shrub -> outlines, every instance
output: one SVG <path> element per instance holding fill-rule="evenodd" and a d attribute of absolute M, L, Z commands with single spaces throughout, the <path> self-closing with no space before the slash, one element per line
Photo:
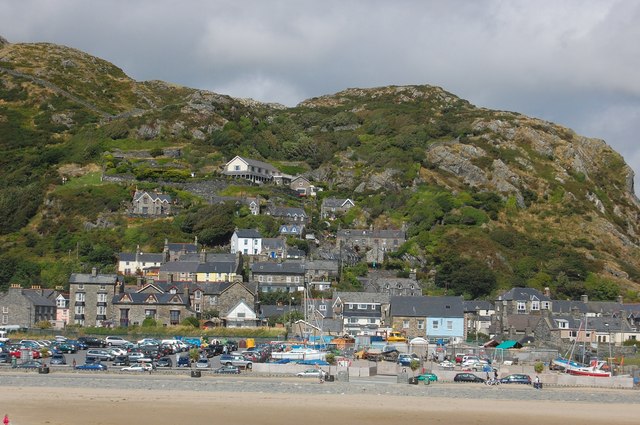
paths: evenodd
<path fill-rule="evenodd" d="M 184 319 L 181 324 L 183 326 L 192 326 L 196 328 L 199 328 L 200 324 L 198 319 L 195 317 L 191 316 Z"/>
<path fill-rule="evenodd" d="M 536 373 L 540 373 L 543 372 L 544 368 L 544 364 L 541 362 L 536 362 L 534 366 L 534 370 Z"/>
<path fill-rule="evenodd" d="M 327 362 L 331 365 L 335 365 L 336 363 L 336 358 L 335 354 L 331 353 L 327 353 L 325 358 Z"/>

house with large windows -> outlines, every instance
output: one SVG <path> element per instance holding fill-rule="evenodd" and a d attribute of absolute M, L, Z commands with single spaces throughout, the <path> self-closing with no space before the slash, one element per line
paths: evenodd
<path fill-rule="evenodd" d="M 286 261 L 282 262 L 256 262 L 251 265 L 251 282 L 257 282 L 260 292 L 273 292 L 277 291 L 290 292 L 296 292 L 304 290 L 305 278 L 305 270 L 304 263 L 300 261 Z"/>
<path fill-rule="evenodd" d="M 236 156 L 225 165 L 222 174 L 236 178 L 246 179 L 254 183 L 265 183 L 272 182 L 276 176 L 281 174 L 279 170 L 270 164 L 257 160 Z"/>
<path fill-rule="evenodd" d="M 354 336 L 361 335 L 376 335 L 380 327 L 384 327 L 388 324 L 389 302 L 389 296 L 384 294 L 357 292 L 337 292 L 335 298 L 332 308 L 333 308 L 334 317 L 342 319 L 343 333 Z"/>
<path fill-rule="evenodd" d="M 82 273 L 72 273 L 69 280 L 70 314 L 74 324 L 85 326 L 95 326 L 99 327 L 113 324 L 109 318 L 108 305 L 115 294 L 123 292 L 124 288 L 123 283 L 120 279 L 117 274 L 102 274 L 98 273 L 95 267 L 90 274 Z"/>

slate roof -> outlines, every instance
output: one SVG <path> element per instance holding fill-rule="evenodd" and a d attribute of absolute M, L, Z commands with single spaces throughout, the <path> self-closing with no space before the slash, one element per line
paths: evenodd
<path fill-rule="evenodd" d="M 275 172 L 279 172 L 279 170 L 272 165 L 258 160 L 243 157 L 237 156 L 237 157 L 245 162 L 250 166 L 252 166 L 269 170 Z"/>
<path fill-rule="evenodd" d="M 178 261 L 191 262 L 200 262 L 204 254 L 206 264 L 207 263 L 232 262 L 236 262 L 237 260 L 236 254 L 221 253 L 201 253 L 188 253 L 180 255 Z"/>
<path fill-rule="evenodd" d="M 278 263 L 270 262 L 257 262 L 252 264 L 251 267 L 252 272 L 260 274 L 263 273 L 271 273 L 280 274 L 284 273 L 291 274 L 304 274 L 305 270 L 303 262 L 297 261 L 286 261 Z"/>
<path fill-rule="evenodd" d="M 529 288 L 515 287 L 498 297 L 498 300 L 515 301 L 529 301 L 537 298 L 538 300 L 543 301 L 551 301 L 551 299 L 538 290 L 533 288 Z"/>
<path fill-rule="evenodd" d="M 476 312 L 482 310 L 494 310 L 494 305 L 492 302 L 480 300 L 472 300 L 468 301 L 463 301 L 464 311 L 467 312 Z"/>
<path fill-rule="evenodd" d="M 234 231 L 238 238 L 243 238 L 258 239 L 262 238 L 261 234 L 255 229 L 238 229 Z"/>
<path fill-rule="evenodd" d="M 94 275 L 90 273 L 73 273 L 70 275 L 69 282 L 71 284 L 80 284 L 78 283 L 87 284 L 115 284 L 118 280 L 118 276 L 115 274 L 100 274 Z"/>
<path fill-rule="evenodd" d="M 275 318 L 287 313 L 290 311 L 302 311 L 301 306 L 293 305 L 290 308 L 288 304 L 283 305 L 261 305 L 261 312 L 258 317 L 265 318 Z"/>
<path fill-rule="evenodd" d="M 523 331 L 528 328 L 532 330 L 536 328 L 540 320 L 542 320 L 542 316 L 537 315 L 519 314 L 514 315 L 508 315 L 506 323 L 511 327 L 512 326 L 517 331 Z"/>
<path fill-rule="evenodd" d="M 170 195 L 160 194 L 154 192 L 140 191 L 136 191 L 133 197 L 133 201 L 137 201 L 141 198 L 146 194 L 155 202 L 156 200 L 160 200 L 161 202 L 170 203 L 172 202 L 172 199 Z"/>
<path fill-rule="evenodd" d="M 55 301 L 45 296 L 41 295 L 40 290 L 34 290 L 24 289 L 21 294 L 27 299 L 35 306 L 52 307 L 56 307 Z"/>
<path fill-rule="evenodd" d="M 296 207 L 273 206 L 269 210 L 269 214 L 275 217 L 302 217 L 306 219 L 307 215 L 304 210 L 304 209 Z"/>
<path fill-rule="evenodd" d="M 335 296 L 336 302 L 338 298 L 344 303 L 371 303 L 388 304 L 390 300 L 389 295 L 385 294 L 376 293 L 354 292 L 336 292 Z"/>
<path fill-rule="evenodd" d="M 198 269 L 199 262 L 176 261 L 172 262 L 168 262 L 163 264 L 160 268 L 160 272 L 167 272 L 190 273 L 196 273 Z"/>
<path fill-rule="evenodd" d="M 305 251 L 302 250 L 297 248 L 289 248 L 287 251 L 287 257 L 294 258 L 301 258 L 306 257 L 306 255 Z"/>
<path fill-rule="evenodd" d="M 405 239 L 405 232 L 401 230 L 391 229 L 374 229 L 370 230 L 364 229 L 342 229 L 337 231 L 337 237 L 346 238 L 344 239 L 367 237 L 367 238 L 390 239 Z"/>
<path fill-rule="evenodd" d="M 244 282 L 177 282 L 157 281 L 153 284 L 163 291 L 167 293 L 174 287 L 176 288 L 176 292 L 180 294 L 184 293 L 186 287 L 191 294 L 197 289 L 202 290 L 205 295 L 219 295 L 235 284 L 239 284 L 244 286 L 251 292 L 255 294 L 256 289 L 255 285 Z"/>
<path fill-rule="evenodd" d="M 237 269 L 235 261 L 231 262 L 199 263 L 196 270 L 197 273 L 234 273 Z"/>
<path fill-rule="evenodd" d="M 339 208 L 341 207 L 348 202 L 353 203 L 353 201 L 347 198 L 346 199 L 334 198 L 325 198 L 322 203 L 322 206 L 328 208 Z"/>
<path fill-rule="evenodd" d="M 554 314 L 562 314 L 577 313 L 584 314 L 588 312 L 587 306 L 584 302 L 580 301 L 566 300 L 554 300 L 551 307 Z"/>
<path fill-rule="evenodd" d="M 275 250 L 284 249 L 285 247 L 285 242 L 283 239 L 279 238 L 263 238 L 262 241 L 262 246 L 263 250 Z"/>
<path fill-rule="evenodd" d="M 167 293 L 148 293 L 126 292 L 121 294 L 117 294 L 112 297 L 112 304 L 143 304 L 152 306 L 153 305 L 180 305 L 187 306 L 190 301 L 179 293 L 175 294 Z M 151 295 L 158 301 L 150 302 L 145 302 Z M 128 296 L 131 298 L 131 302 L 127 301 L 121 301 Z M 179 302 L 171 302 L 172 299 L 179 299 Z"/>
<path fill-rule="evenodd" d="M 198 248 L 196 244 L 190 243 L 169 243 L 168 242 L 167 247 L 170 252 L 177 252 L 182 251 L 186 253 L 196 253 L 198 252 Z"/>
<path fill-rule="evenodd" d="M 156 263 L 160 263 L 164 262 L 164 254 L 160 253 L 138 253 L 138 262 Z M 136 253 L 125 253 L 123 252 L 118 254 L 119 261 L 123 261 L 136 262 Z"/>
<path fill-rule="evenodd" d="M 390 298 L 390 315 L 396 317 L 453 317 L 460 318 L 464 316 L 464 311 L 463 298 L 454 296 L 433 297 L 421 296 L 394 296 Z"/>

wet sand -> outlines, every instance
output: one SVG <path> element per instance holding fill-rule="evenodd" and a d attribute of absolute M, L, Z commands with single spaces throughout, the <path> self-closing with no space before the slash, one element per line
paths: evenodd
<path fill-rule="evenodd" d="M 234 424 L 287 425 L 291 424 L 316 425 L 338 423 L 347 425 L 432 424 L 460 425 L 465 424 L 520 425 L 613 424 L 638 424 L 637 404 L 606 404 L 562 402 L 538 400 L 490 400 L 425 397 L 348 394 L 333 394 L 328 386 L 326 394 L 222 392 L 172 391 L 151 389 L 137 390 L 123 390 L 88 388 L 27 387 L 1 387 L 0 416 L 8 415 L 12 425 L 43 424 L 59 425 L 192 424 Z"/>

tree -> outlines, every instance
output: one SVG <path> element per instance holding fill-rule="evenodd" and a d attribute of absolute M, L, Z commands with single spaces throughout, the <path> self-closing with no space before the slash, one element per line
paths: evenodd
<path fill-rule="evenodd" d="M 190 316 L 191 317 L 187 317 L 182 321 L 181 325 L 184 326 L 191 326 L 195 328 L 199 328 L 200 327 L 200 323 L 198 319 L 196 317 Z"/>
<path fill-rule="evenodd" d="M 456 295 L 462 295 L 469 299 L 474 299 L 489 295 L 496 286 L 497 282 L 495 273 L 489 269 L 487 265 L 476 259 L 472 259 L 456 257 L 446 259 L 440 266 L 435 278 L 435 282 L 438 287 L 443 288 L 449 293 Z"/>

